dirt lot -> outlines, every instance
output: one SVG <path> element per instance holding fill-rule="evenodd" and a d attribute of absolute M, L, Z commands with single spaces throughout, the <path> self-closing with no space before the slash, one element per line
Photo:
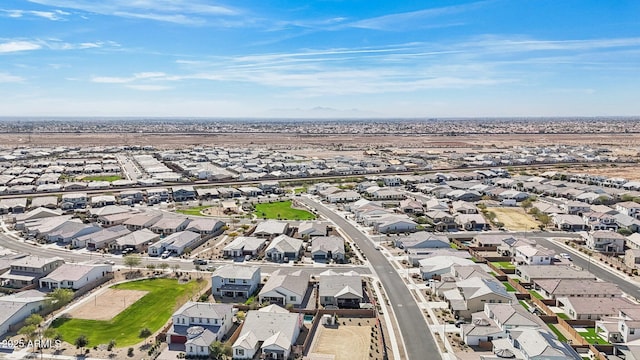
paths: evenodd
<path fill-rule="evenodd" d="M 70 315 L 75 318 L 94 320 L 110 320 L 129 306 L 134 303 L 148 293 L 147 291 L 129 290 L 122 290 L 109 288 L 98 295 L 90 295 L 84 304 L 72 310 Z"/>
<path fill-rule="evenodd" d="M 509 230 L 520 231 L 529 230 L 533 228 L 538 229 L 539 223 L 536 221 L 521 208 L 519 207 L 498 207 L 494 208 L 489 208 L 489 210 L 495 213 L 498 221 L 504 223 L 504 227 Z"/>
<path fill-rule="evenodd" d="M 320 325 L 316 334 L 317 338 L 313 348 L 311 352 L 314 353 L 335 355 L 335 360 L 369 359 L 369 346 L 371 342 L 371 326 L 340 326 L 336 328 L 327 327 Z"/>
<path fill-rule="evenodd" d="M 244 134 L 240 133 L 226 134 L 145 134 L 141 133 L 127 134 L 56 133 L 32 134 L 28 137 L 17 134 L 0 134 L 0 143 L 7 147 L 20 146 L 38 146 L 73 145 L 86 146 L 151 145 L 161 148 L 166 148 L 184 145 L 214 145 L 236 147 L 250 145 L 257 147 L 292 149 L 322 147 L 329 150 L 333 149 L 352 150 L 358 147 L 366 148 L 394 146 L 392 147 L 439 149 L 464 148 L 475 148 L 481 144 L 484 148 L 521 145 L 525 146 L 538 145 L 555 145 L 559 144 L 578 145 L 583 144 L 608 146 L 614 148 L 627 148 L 640 145 L 640 138 L 633 134 L 544 134 L 503 134 L 458 136 L 452 137 L 439 135 L 427 136 L 374 135 L 344 135 L 338 134 L 331 136 L 323 135 L 319 136 L 311 135 L 265 133 L 257 134 Z M 344 149 L 347 143 L 351 149 Z"/>

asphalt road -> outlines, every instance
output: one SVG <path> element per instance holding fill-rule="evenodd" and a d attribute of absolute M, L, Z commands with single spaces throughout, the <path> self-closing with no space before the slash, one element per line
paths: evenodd
<path fill-rule="evenodd" d="M 599 267 L 593 260 L 590 262 L 575 254 L 575 251 L 570 251 L 545 238 L 540 237 L 535 237 L 535 240 L 541 245 L 554 250 L 558 253 L 571 253 L 572 262 L 576 265 L 584 269 L 589 271 L 598 278 L 604 281 L 616 284 L 624 292 L 635 298 L 640 298 L 640 290 L 637 285 L 630 282 L 614 274 Z"/>
<path fill-rule="evenodd" d="M 393 309 L 404 340 L 404 346 L 408 355 L 409 359 L 430 359 L 439 352 L 437 347 L 431 335 L 430 330 L 421 311 L 405 283 L 396 270 L 380 251 L 376 250 L 374 246 L 363 233 L 339 215 L 322 205 L 305 197 L 300 197 L 301 201 L 335 223 L 358 245 L 373 267 L 383 286 Z"/>

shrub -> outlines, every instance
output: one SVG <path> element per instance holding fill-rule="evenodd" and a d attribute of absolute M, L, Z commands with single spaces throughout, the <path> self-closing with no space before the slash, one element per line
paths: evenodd
<path fill-rule="evenodd" d="M 129 347 L 127 353 L 127 354 L 129 357 L 133 357 L 134 353 L 134 349 L 133 347 Z"/>

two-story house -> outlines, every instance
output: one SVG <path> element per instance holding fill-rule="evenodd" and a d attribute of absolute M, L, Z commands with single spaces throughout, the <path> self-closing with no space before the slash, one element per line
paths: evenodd
<path fill-rule="evenodd" d="M 624 253 L 625 238 L 624 236 L 613 231 L 605 231 L 601 230 L 589 233 L 586 240 L 586 244 L 590 249 L 601 252 L 616 253 Z"/>
<path fill-rule="evenodd" d="M 517 264 L 536 265 L 551 265 L 553 261 L 553 256 L 555 255 L 555 251 L 539 246 L 525 245 L 515 247 L 515 253 L 514 260 Z"/>
<path fill-rule="evenodd" d="M 186 303 L 175 312 L 172 316 L 172 324 L 167 333 L 167 342 L 172 346 L 180 348 L 189 356 L 202 356 L 207 357 L 210 353 L 209 347 L 213 342 L 222 340 L 228 332 L 233 324 L 233 306 L 229 304 L 194 302 L 191 301 Z"/>
<path fill-rule="evenodd" d="M 260 274 L 260 268 L 251 266 L 225 265 L 215 270 L 212 275 L 212 295 L 216 296 L 235 297 L 240 297 L 247 298 L 253 294 L 257 289 L 261 279 Z"/>
<path fill-rule="evenodd" d="M 64 259 L 56 257 L 46 258 L 35 256 L 28 256 L 11 261 L 10 270 L 0 275 L 0 282 L 4 283 L 6 287 L 17 288 L 21 288 L 32 285 L 37 285 L 39 279 L 49 274 L 64 263 Z"/>

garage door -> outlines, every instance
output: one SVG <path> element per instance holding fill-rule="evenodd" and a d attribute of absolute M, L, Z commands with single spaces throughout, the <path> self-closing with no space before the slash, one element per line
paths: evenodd
<path fill-rule="evenodd" d="M 182 344 L 186 343 L 187 339 L 187 337 L 186 336 L 178 335 L 171 335 L 171 339 L 170 343 L 175 344 Z"/>

